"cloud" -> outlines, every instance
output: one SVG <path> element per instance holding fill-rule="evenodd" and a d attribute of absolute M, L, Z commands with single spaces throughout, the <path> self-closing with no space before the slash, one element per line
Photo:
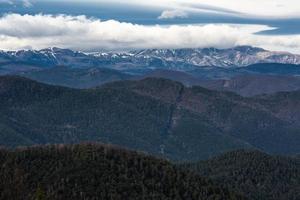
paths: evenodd
<path fill-rule="evenodd" d="M 33 5 L 31 1 L 29 0 L 0 0 L 0 5 L 3 4 L 7 4 L 13 6 L 18 6 L 18 5 L 22 6 L 26 8 L 32 7 Z"/>
<path fill-rule="evenodd" d="M 207 4 L 195 3 L 181 3 L 180 6 L 182 6 L 184 9 L 189 10 L 195 12 L 205 12 L 219 14 L 235 15 L 239 15 L 244 14 L 227 8 L 224 8 L 216 6 L 212 6 Z"/>
<path fill-rule="evenodd" d="M 27 8 L 31 7 L 34 5 L 29 1 L 31 0 L 22 0 L 23 6 Z"/>
<path fill-rule="evenodd" d="M 243 0 L 239 1 L 233 0 L 183 0 L 153 0 L 149 1 L 133 0 L 127 0 L 126 3 L 136 5 L 148 7 L 159 7 L 164 9 L 173 10 L 179 9 L 188 12 L 221 12 L 224 14 L 230 14 L 234 13 L 241 16 L 241 17 L 250 16 L 258 18 L 291 18 L 300 17 L 300 5 L 299 0 Z M 116 2 L 120 2 L 124 3 L 124 0 L 102 0 L 102 1 Z"/>
<path fill-rule="evenodd" d="M 189 15 L 185 12 L 181 10 L 165 10 L 165 12 L 164 10 L 158 18 L 159 19 L 167 19 L 182 18 L 187 18 L 188 16 Z"/>
<path fill-rule="evenodd" d="M 12 5 L 15 3 L 11 0 L 0 0 L 0 5 L 3 4 L 7 4 Z"/>
<path fill-rule="evenodd" d="M 273 29 L 271 27 L 260 25 L 232 25 L 226 24 L 188 25 L 152 26 L 140 25 L 129 23 L 124 23 L 113 20 L 103 21 L 82 16 L 52 15 L 31 15 L 9 14 L 0 18 L 0 48 L 8 50 L 12 50 L 26 48 L 38 49 L 55 46 L 63 48 L 70 48 L 76 50 L 88 51 L 109 50 L 121 50 L 151 48 L 202 48 L 206 47 L 227 48 L 239 45 L 250 45 L 277 50 L 286 50 L 300 53 L 300 35 L 286 36 L 267 36 L 253 34 L 260 31 Z"/>

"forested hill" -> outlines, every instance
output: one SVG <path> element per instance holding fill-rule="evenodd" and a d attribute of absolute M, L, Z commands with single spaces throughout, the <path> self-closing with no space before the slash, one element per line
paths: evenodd
<path fill-rule="evenodd" d="M 243 98 L 234 94 L 208 90 L 200 87 L 186 88 L 180 83 L 164 79 L 149 78 L 139 81 L 124 81 L 106 85 L 96 89 L 80 90 L 46 85 L 24 78 L 7 76 L 9 77 L 0 77 L 0 130 L 0 137 L 1 145 L 13 146 L 54 143 L 75 143 L 83 141 L 99 141 L 105 143 L 111 143 L 156 154 L 176 160 L 194 160 L 206 158 L 229 150 L 245 148 L 258 148 L 272 153 L 299 154 L 299 132 L 300 128 L 299 105 L 299 96 L 297 92 L 288 94 L 254 99 Z M 289 101 L 290 107 L 285 106 L 285 101 Z"/>
<path fill-rule="evenodd" d="M 10 76 L 0 77 L 0 146 L 12 147 L 33 145 L 37 144 L 78 143 L 84 141 L 96 141 L 104 143 L 110 143 L 146 152 L 175 160 L 194 160 L 205 159 L 229 151 L 239 149 L 260 149 L 269 153 L 294 155 L 300 152 L 300 92 L 282 93 L 276 95 L 250 98 L 244 98 L 233 93 L 213 91 L 199 87 L 185 87 L 180 83 L 165 79 L 149 78 L 138 81 L 122 81 L 109 84 L 93 89 L 73 89 L 48 85 L 20 77 Z"/>
<path fill-rule="evenodd" d="M 121 200 L 161 199 L 176 200 L 196 200 L 200 199 L 211 200 L 219 199 L 226 200 L 245 199 L 238 195 L 220 187 L 216 187 L 208 180 L 190 172 L 184 172 L 179 170 L 173 165 L 166 161 L 139 153 L 118 148 L 106 145 L 92 144 L 84 144 L 80 145 L 63 145 L 39 147 L 20 149 L 13 151 L 2 149 L 0 153 L 0 200 L 17 199 L 27 200 L 36 199 L 42 200 L 45 199 L 50 200 L 87 199 L 102 200 L 106 199 Z"/>
<path fill-rule="evenodd" d="M 300 199 L 300 159 L 293 157 L 272 156 L 258 151 L 234 151 L 209 160 L 191 164 L 185 164 L 180 167 L 192 170 L 201 175 L 207 176 L 213 180 L 213 182 L 221 186 L 225 186 L 236 192 L 242 193 L 250 199 L 261 200 L 296 200 Z"/>

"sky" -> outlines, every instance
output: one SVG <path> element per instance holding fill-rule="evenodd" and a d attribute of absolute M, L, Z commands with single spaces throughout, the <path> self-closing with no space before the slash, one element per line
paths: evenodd
<path fill-rule="evenodd" d="M 118 51 L 151 48 L 203 48 L 207 47 L 226 48 L 242 45 L 249 45 L 277 51 L 287 51 L 300 54 L 300 2 L 296 0 L 174 0 L 153 0 L 149 1 L 133 0 L 31 0 L 0 0 L 0 49 L 6 50 L 29 49 L 38 49 L 53 47 L 67 48 L 89 52 L 94 51 Z"/>

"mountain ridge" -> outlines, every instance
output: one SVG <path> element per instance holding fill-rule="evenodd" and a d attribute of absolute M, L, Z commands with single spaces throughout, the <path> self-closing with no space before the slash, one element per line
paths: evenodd
<path fill-rule="evenodd" d="M 296 132 L 300 129 L 299 104 L 299 96 L 297 92 L 291 94 L 286 98 L 291 106 L 286 107 L 282 95 L 267 96 L 252 98 L 244 98 L 230 92 L 219 92 L 197 87 L 187 88 L 180 83 L 165 79 L 149 78 L 139 81 L 122 81 L 106 84 L 97 88 L 80 90 L 46 85 L 23 78 L 0 77 L 0 92 L 3 97 L 0 101 L 1 105 L 0 124 L 2 145 L 16 147 L 14 146 L 54 143 L 75 143 L 83 141 L 98 141 L 106 143 L 111 143 L 147 152 L 175 160 L 190 160 L 207 158 L 230 150 L 247 148 L 258 149 L 277 154 L 299 154 L 299 136 Z M 10 85 L 4 79 L 9 79 Z"/>
<path fill-rule="evenodd" d="M 139 75 L 133 75 L 122 71 L 106 68 L 99 67 L 85 68 L 72 68 L 63 66 L 59 66 L 40 70 L 26 71 L 15 74 L 45 83 L 55 85 L 59 85 L 74 88 L 93 88 L 110 82 L 122 80 L 140 80 L 149 77 L 165 78 L 180 82 L 189 87 L 198 85 L 209 89 L 233 91 L 243 96 L 251 96 L 274 93 L 282 91 L 294 91 L 300 89 L 300 67 L 295 65 L 279 64 L 258 64 L 236 69 L 219 69 L 221 68 L 207 69 L 204 68 L 186 72 L 161 69 L 152 70 Z"/>
<path fill-rule="evenodd" d="M 215 67 L 230 68 L 243 67 L 254 64 L 261 63 L 273 63 L 296 64 L 300 64 L 300 55 L 282 52 L 275 52 L 269 51 L 259 48 L 247 46 L 239 46 L 234 48 L 224 49 L 207 48 L 201 49 L 153 49 L 130 51 L 121 53 L 113 52 L 91 53 L 86 53 L 78 51 L 73 51 L 69 49 L 50 48 L 39 50 L 0 51 L 0 66 L 18 62 L 29 65 L 38 65 L 43 68 L 48 67 L 52 67 L 61 65 L 78 68 L 95 67 L 104 66 L 109 68 L 121 70 L 136 69 L 143 69 L 147 68 L 152 69 L 168 69 L 186 71 L 208 66 Z"/>

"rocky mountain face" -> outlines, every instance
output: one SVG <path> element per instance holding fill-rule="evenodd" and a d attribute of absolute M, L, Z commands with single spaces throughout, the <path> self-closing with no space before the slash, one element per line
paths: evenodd
<path fill-rule="evenodd" d="M 21 66 L 26 65 L 36 66 L 40 68 L 47 68 L 51 67 L 60 66 L 79 67 L 79 68 L 92 66 L 97 65 L 100 61 L 91 56 L 81 52 L 76 52 L 68 49 L 52 48 L 46 48 L 48 49 L 36 50 L 31 50 L 9 51 L 0 51 L 0 66 L 4 66 L 11 65 L 15 63 Z"/>
<path fill-rule="evenodd" d="M 197 66 L 215 66 L 227 68 L 232 67 L 241 67 L 250 65 L 258 63 L 275 63 L 296 64 L 300 64 L 300 55 L 294 55 L 289 53 L 275 52 L 268 51 L 260 48 L 256 48 L 249 46 L 239 46 L 239 47 L 228 49 L 205 48 L 203 49 L 188 49 L 166 50 L 149 50 L 135 51 L 131 53 L 136 57 L 142 57 L 146 59 L 152 59 L 154 58 L 162 60 L 166 62 L 172 62 L 183 63 L 192 65 Z"/>
<path fill-rule="evenodd" d="M 0 73 L 6 73 L 33 68 L 41 68 L 59 66 L 68 66 L 74 68 L 97 67 L 105 67 L 122 70 L 130 70 L 163 69 L 188 71 L 205 66 L 215 66 L 225 68 L 231 68 L 242 67 L 258 63 L 273 63 L 296 64 L 300 64 L 300 56 L 283 52 L 274 52 L 248 46 L 241 46 L 229 49 L 217 49 L 213 48 L 197 49 L 155 49 L 134 51 L 119 53 L 108 52 L 106 53 L 88 53 L 78 52 L 66 49 L 52 48 L 37 50 L 5 51 L 0 51 Z"/>

